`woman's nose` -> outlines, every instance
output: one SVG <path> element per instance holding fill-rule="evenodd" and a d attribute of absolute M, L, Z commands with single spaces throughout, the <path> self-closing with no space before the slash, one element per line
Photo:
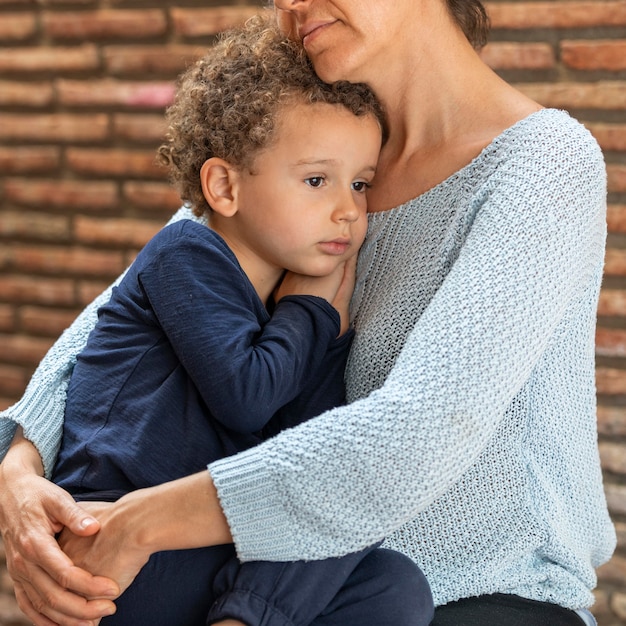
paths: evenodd
<path fill-rule="evenodd" d="M 283 10 L 288 10 L 297 7 L 298 5 L 302 5 L 307 4 L 309 0 L 274 0 L 274 4 L 275 8 Z"/>

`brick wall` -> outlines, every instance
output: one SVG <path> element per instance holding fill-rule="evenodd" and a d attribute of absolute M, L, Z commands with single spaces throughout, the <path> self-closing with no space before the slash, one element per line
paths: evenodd
<path fill-rule="evenodd" d="M 220 2 L 189 0 L 176 6 L 157 0 L 0 0 L 0 409 L 19 398 L 37 362 L 75 315 L 127 265 L 142 245 L 178 206 L 178 199 L 168 187 L 162 171 L 154 165 L 154 153 L 164 131 L 162 111 L 171 98 L 174 77 L 211 42 L 216 32 L 250 14 L 263 0 Z M 484 59 L 505 78 L 545 105 L 566 109 L 589 126 L 604 150 L 609 172 L 609 240 L 597 338 L 600 443 L 609 505 L 618 529 L 620 545 L 614 559 L 601 569 L 595 612 L 602 626 L 626 625 L 626 0 L 491 1 L 487 3 L 494 29 L 490 45 L 484 51 Z M 10 584 L 6 573 L 0 569 L 0 626 L 21 624 L 9 595 Z"/>

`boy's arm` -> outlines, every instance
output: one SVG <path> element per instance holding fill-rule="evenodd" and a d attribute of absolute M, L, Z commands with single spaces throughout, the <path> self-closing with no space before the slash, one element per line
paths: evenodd
<path fill-rule="evenodd" d="M 83 349 L 88 337 L 96 322 L 98 309 L 110 299 L 112 286 L 118 283 L 122 279 L 122 275 L 90 304 L 84 310 L 48 351 L 37 368 L 23 396 L 17 403 L 0 413 L 0 462 L 6 453 L 18 426 L 22 426 L 24 436 L 33 443 L 42 459 L 45 476 L 49 477 L 55 462 L 60 444 L 68 383 L 79 352 Z M 183 219 L 197 219 L 188 208 L 183 207 L 172 217 L 171 222 Z"/>
<path fill-rule="evenodd" d="M 169 343 L 215 419 L 231 430 L 246 434 L 259 432 L 277 411 L 299 394 L 340 332 L 340 316 L 326 298 L 307 295 L 288 295 L 279 301 L 270 317 L 232 254 L 226 250 L 220 240 L 204 235 L 197 226 L 185 224 L 178 235 L 166 233 L 147 250 L 146 263 L 138 270 L 138 280 Z"/>

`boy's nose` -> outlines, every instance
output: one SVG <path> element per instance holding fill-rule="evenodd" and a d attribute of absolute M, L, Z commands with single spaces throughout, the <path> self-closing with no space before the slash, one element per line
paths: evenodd
<path fill-rule="evenodd" d="M 360 217 L 361 211 L 359 207 L 352 201 L 343 201 L 338 207 L 335 212 L 336 220 L 341 221 L 354 222 Z"/>

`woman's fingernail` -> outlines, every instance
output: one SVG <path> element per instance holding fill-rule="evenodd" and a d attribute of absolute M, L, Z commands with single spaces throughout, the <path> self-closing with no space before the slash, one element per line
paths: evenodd
<path fill-rule="evenodd" d="M 93 518 L 87 517 L 89 518 L 83 518 L 80 522 L 80 526 L 83 530 L 94 524 L 98 522 Z M 87 626 L 91 626 L 90 624 Z"/>

